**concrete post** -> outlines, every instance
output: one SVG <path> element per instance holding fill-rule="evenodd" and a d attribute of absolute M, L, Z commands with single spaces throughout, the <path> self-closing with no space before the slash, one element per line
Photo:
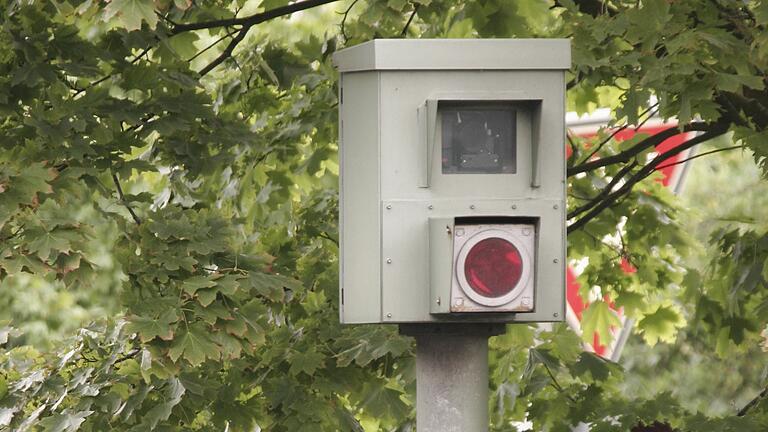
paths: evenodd
<path fill-rule="evenodd" d="M 416 338 L 417 432 L 487 432 L 489 425 L 488 409 L 489 391 L 488 364 L 488 337 L 505 332 L 504 324 L 410 324 L 400 326 L 400 333 Z"/>

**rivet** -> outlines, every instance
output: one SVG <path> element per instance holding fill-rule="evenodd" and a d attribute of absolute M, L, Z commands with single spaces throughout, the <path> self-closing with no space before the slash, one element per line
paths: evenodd
<path fill-rule="evenodd" d="M 389 264 L 393 263 L 392 262 L 392 260 L 393 259 L 389 258 L 385 261 Z"/>
<path fill-rule="evenodd" d="M 426 207 L 431 210 L 436 207 L 431 204 Z"/>
<path fill-rule="evenodd" d="M 475 205 L 470 205 L 470 207 L 469 208 L 474 210 L 476 207 Z"/>
<path fill-rule="evenodd" d="M 386 314 L 387 318 L 391 318 L 392 316 L 392 314 L 390 313 L 388 313 Z"/>
<path fill-rule="evenodd" d="M 556 203 L 554 206 L 553 204 L 553 209 L 558 209 L 558 205 Z"/>
<path fill-rule="evenodd" d="M 436 299 L 436 302 L 439 306 L 441 303 L 441 298 L 439 297 Z"/>
<path fill-rule="evenodd" d="M 511 208 L 513 209 L 517 209 L 517 205 L 516 204 L 512 204 Z"/>
<path fill-rule="evenodd" d="M 389 204 L 386 206 L 386 210 L 387 208 L 388 210 L 392 208 L 392 206 L 393 205 Z"/>
<path fill-rule="evenodd" d="M 553 263 L 558 263 L 559 261 L 556 257 L 554 260 L 553 258 Z"/>
<path fill-rule="evenodd" d="M 553 317 L 558 317 L 559 315 L 556 311 L 554 314 L 553 312 Z"/>

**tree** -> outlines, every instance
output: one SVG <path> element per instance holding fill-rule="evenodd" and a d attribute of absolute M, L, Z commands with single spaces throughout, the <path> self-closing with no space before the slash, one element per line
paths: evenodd
<path fill-rule="evenodd" d="M 71 332 L 71 338 L 42 347 L 9 324 L 0 330 L 0 427 L 15 430 L 243 430 L 306 431 L 329 430 L 408 430 L 413 420 L 413 349 L 410 341 L 385 326 L 340 327 L 337 321 L 336 82 L 329 56 L 338 48 L 376 37 L 570 37 L 574 45 L 574 66 L 568 81 L 570 107 L 582 112 L 607 103 L 615 109 L 616 120 L 593 140 L 571 139 L 569 174 L 569 254 L 573 260 L 589 259 L 581 286 L 597 287 L 638 320 L 638 330 L 649 343 L 674 340 L 677 330 L 687 324 L 703 342 L 727 355 L 734 347 L 755 345 L 766 320 L 768 230 L 764 220 L 721 231 L 711 241 L 719 248 L 710 274 L 684 268 L 691 243 L 676 219 L 680 212 L 673 198 L 654 180 L 654 171 L 679 151 L 728 134 L 768 172 L 766 79 L 768 66 L 768 2 L 569 0 L 524 2 L 408 0 L 336 2 L 332 0 L 205 2 L 131 0 L 26 2 L 4 0 L 0 31 L 0 147 L 0 296 L 19 302 L 32 280 L 73 296 L 86 313 L 81 319 L 103 317 L 75 331 L 65 325 L 56 336 Z M 621 393 L 622 368 L 582 351 L 579 338 L 563 325 L 547 331 L 530 326 L 514 326 L 493 341 L 494 431 L 516 430 L 513 421 L 528 418 L 537 430 L 563 430 L 582 421 L 595 430 L 763 430 L 768 422 L 760 397 L 735 415 L 720 417 L 691 412 L 667 393 L 646 400 Z M 680 127 L 622 142 L 613 139 L 616 130 L 636 126 L 652 115 L 678 118 Z M 611 318 L 603 301 L 592 301 L 586 320 L 606 337 Z M 683 130 L 701 133 L 674 150 L 656 155 L 653 146 Z M 638 270 L 630 275 L 617 271 L 622 257 Z"/>

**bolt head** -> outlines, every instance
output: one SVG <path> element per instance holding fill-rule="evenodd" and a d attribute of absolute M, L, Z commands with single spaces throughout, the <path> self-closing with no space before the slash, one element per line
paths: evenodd
<path fill-rule="evenodd" d="M 386 205 L 386 209 L 388 209 L 388 210 L 392 208 L 392 206 L 393 205 L 390 204 Z"/>
<path fill-rule="evenodd" d="M 513 209 L 517 209 L 517 206 L 518 205 L 514 204 L 510 207 Z"/>
<path fill-rule="evenodd" d="M 556 258 L 554 258 L 553 261 L 553 263 L 557 263 L 560 261 Z"/>
<path fill-rule="evenodd" d="M 392 316 L 392 314 L 391 313 L 387 313 L 386 316 L 387 318 L 391 318 Z"/>
<path fill-rule="evenodd" d="M 469 208 L 474 210 L 476 207 L 475 205 L 470 205 L 470 207 Z"/>
<path fill-rule="evenodd" d="M 558 209 L 559 207 L 556 203 L 554 206 L 553 204 L 553 209 Z"/>
<path fill-rule="evenodd" d="M 435 207 L 432 205 L 428 205 L 428 209 L 431 210 Z"/>
<path fill-rule="evenodd" d="M 389 264 L 393 263 L 392 262 L 392 260 L 393 259 L 389 258 L 385 261 Z"/>
<path fill-rule="evenodd" d="M 555 318 L 559 316 L 559 313 L 555 312 L 554 314 L 553 312 L 553 317 L 555 317 Z"/>

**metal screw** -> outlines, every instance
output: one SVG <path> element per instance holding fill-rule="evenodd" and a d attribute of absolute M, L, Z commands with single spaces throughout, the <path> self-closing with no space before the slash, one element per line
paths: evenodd
<path fill-rule="evenodd" d="M 441 303 L 441 298 L 439 297 L 436 299 L 436 302 L 439 306 Z"/>
<path fill-rule="evenodd" d="M 525 228 L 522 230 L 522 234 L 525 236 L 529 236 L 531 234 L 531 230 L 529 228 Z"/>
<path fill-rule="evenodd" d="M 558 317 L 559 315 L 556 311 L 554 314 L 553 312 L 553 317 Z"/>
<path fill-rule="evenodd" d="M 392 208 L 392 205 L 390 204 L 386 206 L 386 210 L 387 208 L 388 210 Z"/>
<path fill-rule="evenodd" d="M 434 208 L 433 205 L 428 205 L 428 209 L 431 210 Z"/>
<path fill-rule="evenodd" d="M 512 204 L 511 208 L 513 209 L 517 209 L 517 205 L 516 204 Z"/>
<path fill-rule="evenodd" d="M 393 263 L 392 262 L 392 260 L 393 259 L 389 258 L 385 261 L 389 264 Z"/>
<path fill-rule="evenodd" d="M 453 234 L 452 233 L 451 227 L 447 225 L 446 226 L 446 233 L 449 235 Z"/>
<path fill-rule="evenodd" d="M 470 205 L 470 207 L 469 208 L 474 210 L 476 207 L 475 205 Z"/>
<path fill-rule="evenodd" d="M 387 318 L 391 318 L 392 316 L 392 314 L 390 313 L 388 313 L 386 314 Z"/>
<path fill-rule="evenodd" d="M 556 203 L 554 206 L 553 204 L 553 209 L 558 209 L 558 205 Z"/>
<path fill-rule="evenodd" d="M 554 260 L 553 258 L 553 263 L 558 263 L 559 261 L 556 257 Z"/>

